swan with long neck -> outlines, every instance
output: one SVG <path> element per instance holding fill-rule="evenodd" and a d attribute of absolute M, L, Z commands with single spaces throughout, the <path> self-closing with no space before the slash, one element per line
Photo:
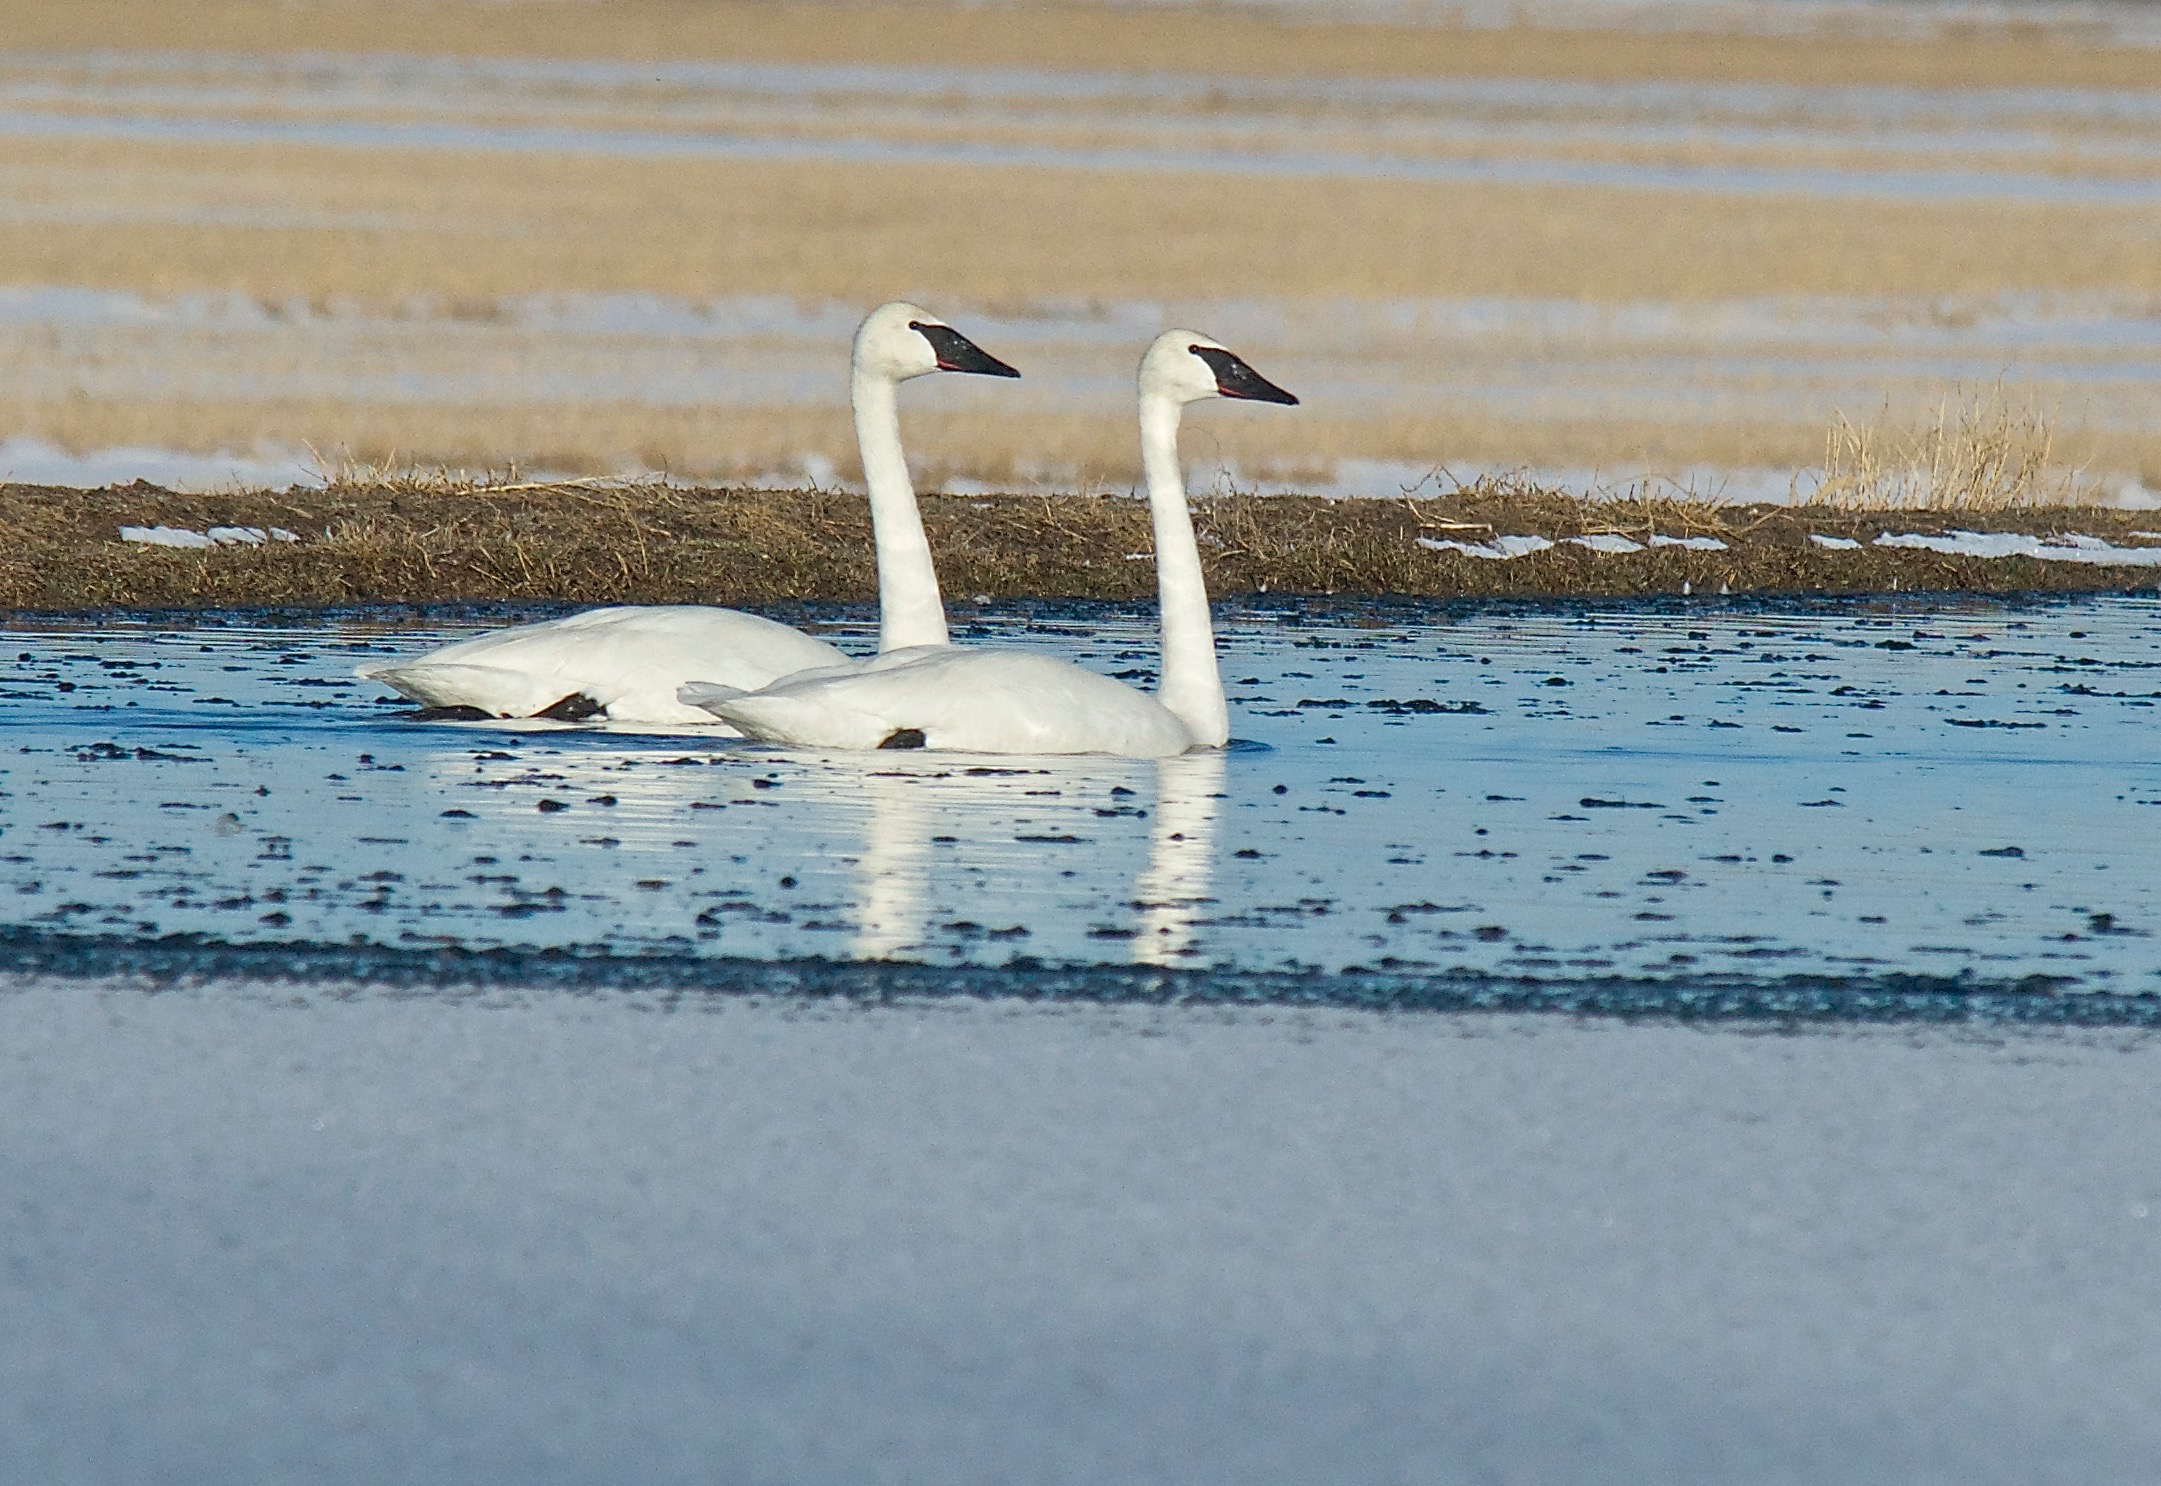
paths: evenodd
<path fill-rule="evenodd" d="M 852 667 L 859 663 L 830 644 L 788 626 L 743 611 L 705 606 L 612 606 L 484 634 L 413 659 L 364 665 L 356 672 L 442 714 L 469 717 L 552 717 L 568 721 L 599 716 L 618 722 L 712 725 L 714 714 L 678 700 L 678 690 L 696 680 L 749 691 L 798 672 Z M 947 633 L 938 583 L 900 441 L 896 390 L 903 381 L 941 371 L 1016 377 L 1019 373 L 919 306 L 897 301 L 877 308 L 860 324 L 851 349 L 851 402 L 871 508 L 880 582 L 881 651 L 945 644 Z"/>
<path fill-rule="evenodd" d="M 1228 742 L 1228 711 L 1217 665 L 1204 578 L 1178 460 L 1177 434 L 1185 405 L 1210 397 L 1295 404 L 1298 399 L 1264 379 L 1225 347 L 1192 331 L 1171 331 L 1154 341 L 1140 363 L 1138 384 L 1141 445 L 1156 546 L 1162 655 L 1159 688 L 1152 696 L 1058 658 L 1024 650 L 941 646 L 891 651 L 851 674 L 790 677 L 748 694 L 723 686 L 686 686 L 680 696 L 762 741 L 849 750 L 914 747 L 997 754 L 1103 754 L 1160 758 Z"/>

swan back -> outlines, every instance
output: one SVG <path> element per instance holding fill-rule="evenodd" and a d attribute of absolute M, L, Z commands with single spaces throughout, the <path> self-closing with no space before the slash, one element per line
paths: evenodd
<path fill-rule="evenodd" d="M 785 679 L 756 693 L 727 697 L 704 693 L 704 709 L 758 740 L 855 751 L 900 746 L 995 754 L 1106 754 L 1133 757 L 1164 757 L 1184 752 L 1196 742 L 1178 719 L 1153 698 L 1061 658 L 1017 650 L 929 647 L 884 657 L 853 673 Z"/>
<path fill-rule="evenodd" d="M 826 642 L 752 613 L 695 606 L 606 607 L 472 637 L 413 660 L 375 663 L 358 668 L 358 676 L 385 684 L 427 706 L 472 705 L 497 716 L 531 716 L 573 694 L 583 695 L 617 721 L 678 723 L 710 721 L 709 715 L 678 702 L 676 692 L 686 678 L 711 679 L 746 691 L 805 670 L 850 664 L 845 654 Z"/>

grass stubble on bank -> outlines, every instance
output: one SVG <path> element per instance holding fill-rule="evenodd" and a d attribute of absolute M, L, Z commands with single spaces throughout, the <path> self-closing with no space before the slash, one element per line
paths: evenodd
<path fill-rule="evenodd" d="M 2079 475 L 2054 463 L 2051 421 L 1997 389 L 1946 402 L 1920 427 L 1833 420 L 1813 490 L 1792 504 L 1725 504 L 1641 485 L 1591 498 L 1545 488 L 1519 475 L 1485 476 L 1429 495 L 1356 499 L 1228 491 L 1191 500 L 1210 589 L 1216 596 L 1353 594 L 1453 598 L 1921 592 L 2140 591 L 2161 583 L 2154 568 L 1976 556 L 1876 544 L 1878 536 L 1963 530 L 2094 537 L 2135 549 L 2161 546 L 2161 513 L 2096 506 Z M 877 585 L 868 501 L 846 490 L 687 486 L 657 480 L 535 479 L 347 463 L 323 470 L 323 488 L 183 494 L 144 482 L 93 490 L 0 483 L 0 606 L 29 611 L 499 602 L 776 604 L 873 600 Z M 1081 491 L 922 496 L 923 517 L 949 597 L 1137 600 L 1153 595 L 1152 533 L 1146 503 L 1130 494 Z M 196 549 L 122 540 L 121 527 L 222 528 L 280 529 L 297 539 Z M 1502 560 L 1448 548 L 1528 535 L 1555 545 Z M 1569 538 L 1621 537 L 1641 550 L 1597 550 Z"/>
<path fill-rule="evenodd" d="M 0 485 L 0 606 L 24 612 L 506 602 L 783 604 L 872 601 L 877 593 L 867 503 L 836 491 L 683 488 L 655 483 L 464 485 L 444 479 L 411 478 L 279 493 L 181 494 L 142 484 L 91 491 Z M 1441 598 L 1627 597 L 1666 594 L 1858 594 L 1900 592 L 2146 591 L 2161 582 L 2154 569 L 1966 556 L 1870 545 L 1879 534 L 1963 529 L 2094 536 L 2132 547 L 2148 546 L 2155 513 L 2047 506 L 1943 512 L 1707 503 L 1647 496 L 1588 501 L 1503 478 L 1431 498 L 1356 500 L 1234 494 L 1192 501 L 1214 596 L 1356 594 Z M 947 595 L 957 601 L 1019 597 L 1147 602 L 1155 588 L 1147 505 L 1124 495 L 1068 495 L 926 496 L 921 503 Z M 301 540 L 199 550 L 121 542 L 119 526 L 282 526 Z M 1480 543 L 1498 535 L 1540 535 L 1563 544 L 1505 562 L 1424 547 L 1419 538 Z M 1642 552 L 1602 554 L 1562 540 L 1607 532 L 1647 545 Z M 1651 535 L 1716 538 L 1722 550 L 1648 546 Z M 1819 534 L 1862 544 L 1834 551 L 1810 540 Z"/>

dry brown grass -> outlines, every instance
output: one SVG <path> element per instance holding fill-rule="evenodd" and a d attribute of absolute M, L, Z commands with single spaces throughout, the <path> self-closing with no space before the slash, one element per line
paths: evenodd
<path fill-rule="evenodd" d="M 273 301 L 346 297 L 383 307 L 416 295 L 483 305 L 510 293 L 630 289 L 689 296 L 772 293 L 865 304 L 897 294 L 996 308 L 1059 299 L 1154 300 L 1173 318 L 1225 294 L 1291 300 L 1492 296 L 1691 301 L 1766 294 L 1937 295 L 2102 288 L 2161 297 L 2161 210 L 1699 195 L 1642 191 L 949 167 L 617 159 L 9 138 L 0 154 L 0 196 L 19 217 L 0 223 L 0 283 L 81 285 L 157 294 L 231 289 Z M 1282 23 L 1254 13 L 1047 7 L 610 0 L 607 4 L 502 4 L 471 0 L 202 0 L 180 7 L 147 0 L 0 0 L 0 36 L 11 49 L 337 50 L 1159 68 L 1258 74 L 1899 82 L 1951 88 L 1997 82 L 2153 86 L 2151 55 L 2090 50 L 2060 35 L 1971 30 L 1927 44 L 1829 34 L 1800 39 Z M 627 462 L 719 479 L 788 467 L 805 453 L 851 463 L 846 419 L 827 409 L 682 410 L 623 405 L 409 407 L 267 398 L 255 403 L 87 398 L 53 376 L 51 395 L 0 399 L 0 435 L 29 432 L 77 449 L 140 443 L 204 451 L 309 443 L 363 460 L 604 472 Z M 1190 452 L 1255 468 L 1322 469 L 1336 457 L 1599 466 L 1622 475 L 1692 464 L 1802 465 L 1817 457 L 1820 405 L 1796 404 L 1792 422 L 1657 425 L 1624 419 L 1310 407 L 1293 420 L 1217 421 Z M 1044 464 L 1120 487 L 1131 479 L 1131 428 L 1121 415 L 911 416 L 911 445 L 931 455 L 930 468 L 983 476 Z M 2161 435 L 2068 429 L 2059 457 L 2161 480 Z M 254 212 L 276 225 L 208 225 L 202 216 Z"/>
<path fill-rule="evenodd" d="M 867 509 L 860 499 L 823 492 L 726 491 L 599 485 L 487 489 L 445 478 L 309 492 L 182 496 L 144 486 L 89 492 L 0 485 L 0 608 L 23 611 L 497 601 L 785 603 L 868 600 L 876 593 Z M 1489 482 L 1433 500 L 1335 502 L 1303 497 L 1221 497 L 1193 502 L 1212 593 L 1364 593 L 1448 597 L 1628 596 L 1653 593 L 2106 590 L 2152 587 L 2153 571 L 1955 557 L 1897 548 L 1826 553 L 1807 540 L 1812 531 L 1861 539 L 1913 525 L 1914 518 L 1807 509 L 1718 507 L 1663 499 L 1587 503 L 1512 482 Z M 1149 550 L 1146 504 L 1121 497 L 928 498 L 924 514 L 947 593 L 963 603 L 973 595 L 1148 601 L 1154 569 L 1128 555 Z M 1419 536 L 1479 539 L 1494 533 L 1716 535 L 1729 546 L 1715 553 L 1662 547 L 1615 557 L 1565 545 L 1512 562 L 1493 562 L 1419 547 Z M 289 527 L 302 542 L 195 552 L 121 543 L 119 524 L 204 527 L 222 523 Z M 2143 517 L 2121 513 L 2028 511 L 1977 518 L 1982 525 L 2034 531 L 2076 530 L 2126 541 Z"/>
<path fill-rule="evenodd" d="M 233 289 L 271 301 L 344 297 L 384 306 L 414 295 L 484 304 L 509 293 L 647 288 L 687 296 L 766 292 L 864 303 L 906 292 L 934 304 L 1025 305 L 1050 297 L 1157 300 L 1176 319 L 1226 291 L 1223 263 L 1238 262 L 1237 292 L 1295 300 L 1480 294 L 1624 301 L 1774 294 L 1986 294 L 2003 289 L 2119 288 L 2161 297 L 2161 212 L 1760 200 L 1531 188 L 1468 188 L 963 170 L 615 162 L 299 150 L 19 144 L 0 171 L 12 199 L 172 216 L 203 205 L 409 220 L 412 229 L 215 227 L 146 219 L 127 226 L 0 223 L 0 282 L 81 284 L 157 293 Z M 307 442 L 363 457 L 603 472 L 626 462 L 715 478 L 788 468 L 805 453 L 851 462 L 845 419 L 823 409 L 689 410 L 597 403 L 557 406 L 99 400 L 74 395 L 54 376 L 52 396 L 0 408 L 0 428 L 82 448 L 137 444 L 210 451 Z M 1216 420 L 1205 433 L 1242 466 L 1321 469 L 1335 456 L 1596 466 L 1622 473 L 1693 464 L 1804 466 L 1817 457 L 1820 425 L 1801 402 L 1794 423 L 1653 423 L 1533 409 L 1510 419 L 1448 407 L 1362 416 L 1321 404 L 1273 425 Z M 1027 465 L 1072 468 L 1091 481 L 1128 479 L 1132 433 L 1124 416 L 1029 414 L 1011 417 L 929 415 L 910 438 L 932 467 L 991 477 Z M 2111 469 L 2161 471 L 2161 434 L 2073 431 L 2068 456 Z M 969 223 L 965 252 L 943 223 Z M 1299 386 L 1295 358 L 1276 373 Z"/>
<path fill-rule="evenodd" d="M 2057 455 L 2054 420 L 2048 412 L 2009 398 L 2001 384 L 1984 391 L 1963 390 L 1940 401 L 1933 421 L 1904 431 L 1878 423 L 1857 423 L 1840 413 L 1827 432 L 1821 480 L 1807 496 L 1813 504 L 1855 510 L 1911 509 L 1968 512 L 1991 512 L 2088 504 L 2079 469 L 2064 467 Z"/>
<path fill-rule="evenodd" d="M 334 402 L 0 401 L 0 426 L 78 451 L 128 446 L 239 452 L 263 446 L 312 447 L 327 469 L 347 464 L 382 473 L 441 466 L 456 470 L 537 469 L 576 474 L 608 474 L 631 466 L 705 480 L 738 480 L 797 468 L 803 455 L 824 457 L 846 478 L 858 473 L 852 428 L 844 408 L 663 409 L 629 403 L 552 406 L 392 405 Z M 1324 480 L 1339 458 L 1368 457 L 1431 467 L 1521 463 L 1606 469 L 1621 478 L 1702 463 L 1730 466 L 1802 464 L 1821 449 L 1821 429 L 1802 425 L 1719 425 L 1703 428 L 1658 423 L 1577 419 L 1498 419 L 1443 409 L 1428 414 L 1365 418 L 1304 409 L 1293 419 L 1214 409 L 1187 420 L 1183 449 L 1198 480 L 1223 467 Z M 1048 468 L 1082 489 L 1130 490 L 1138 479 L 1136 433 L 1127 413 L 1002 413 L 911 408 L 903 414 L 904 436 L 925 489 L 950 476 L 1033 485 L 1022 472 Z M 2150 450 L 2161 468 L 2161 437 Z"/>
<path fill-rule="evenodd" d="M 0 222 L 0 282 L 125 288 L 157 293 L 229 288 L 269 298 L 344 296 L 384 304 L 422 293 L 449 299 L 544 291 L 640 289 L 687 295 L 777 293 L 871 304 L 901 291 L 995 306 L 1055 299 L 1160 300 L 1169 313 L 1226 295 L 1364 299 L 1475 295 L 1696 301 L 1759 294 L 1987 294 L 2003 289 L 2118 288 L 2161 295 L 2161 209 L 1728 197 L 1646 191 L 881 165 L 638 160 L 9 140 L 1 179 L 13 200 L 37 205 L 56 220 Z M 183 219 L 203 206 L 408 224 L 309 227 L 201 225 Z"/>
<path fill-rule="evenodd" d="M 2152 55 L 2091 46 L 2072 31 L 1967 23 L 1911 39 L 1857 33 L 1850 25 L 1789 37 L 1338 23 L 1196 7 L 1159 12 L 1052 0 L 1008 5 L 806 3 L 769 0 L 608 0 L 607 4 L 504 3 L 500 0 L 189 0 L 0 0 L 0 31 L 16 49 L 154 47 L 246 52 L 312 49 L 510 55 L 900 62 L 1107 68 L 1323 76 L 1529 76 L 1598 79 L 1782 80 L 1834 84 L 1877 82 L 1953 87 L 1993 84 L 2152 85 Z"/>
<path fill-rule="evenodd" d="M 79 451 L 120 446 L 241 452 L 266 445 L 313 449 L 295 472 L 344 474 L 350 485 L 390 485 L 433 470 L 507 476 L 528 469 L 598 477 L 634 467 L 707 482 L 736 482 L 798 469 L 803 456 L 822 456 L 846 480 L 859 475 L 848 416 L 841 408 L 659 409 L 638 405 L 408 407 L 330 402 L 262 403 L 118 402 L 68 399 L 42 403 L 0 401 L 0 426 Z M 1394 460 L 1432 472 L 1425 493 L 1454 484 L 1449 470 L 1518 464 L 1602 471 L 1609 486 L 1669 486 L 1690 468 L 1798 468 L 1824 456 L 1822 427 L 1734 422 L 1702 425 L 1574 418 L 1505 419 L 1437 410 L 1428 416 L 1334 417 L 1308 409 L 1293 418 L 1208 413 L 1188 420 L 1184 451 L 1198 491 L 1213 489 L 1219 468 L 1325 483 L 1341 458 Z M 961 412 L 910 409 L 903 429 L 924 490 L 956 476 L 1033 488 L 1029 472 L 1050 468 L 1071 489 L 1122 492 L 1138 484 L 1135 434 L 1126 415 Z M 2075 431 L 2053 435 L 2052 459 L 2059 466 L 2144 471 L 2148 486 L 2161 489 L 2161 433 Z M 1818 504 L 1858 507 L 1901 503 L 1825 492 Z M 2073 502 L 2094 499 L 2094 487 L 2059 492 Z"/>

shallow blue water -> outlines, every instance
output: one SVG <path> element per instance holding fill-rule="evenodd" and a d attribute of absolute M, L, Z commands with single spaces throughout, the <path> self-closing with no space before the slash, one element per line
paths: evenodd
<path fill-rule="evenodd" d="M 1606 609 L 1291 606 L 1229 613 L 1220 642 L 1240 748 L 1163 763 L 797 754 L 706 735 L 655 736 L 589 727 L 417 723 L 350 670 L 364 657 L 411 652 L 502 617 L 416 623 L 389 614 L 15 622 L 0 665 L 0 927 L 18 960 L 179 973 L 233 966 L 234 947 L 284 946 L 323 970 L 412 979 L 446 975 L 442 952 L 501 951 L 495 976 L 607 981 L 629 958 L 695 984 L 705 966 L 870 961 L 967 968 L 945 986 L 1033 994 L 1111 966 L 1141 970 L 1116 986 L 1299 987 L 1302 998 L 1408 997 L 1497 985 L 1561 1001 L 1620 985 L 1654 1011 L 1700 992 L 1820 986 L 1822 1004 L 1907 986 L 2103 1002 L 2161 992 L 2161 602 L 2117 598 L 2018 605 L 1979 601 L 1759 605 L 1720 600 Z M 963 624 L 969 639 L 1036 644 L 1146 684 L 1154 654 L 1144 615 L 1040 607 L 987 609 Z M 845 647 L 868 649 L 872 627 L 852 613 L 827 625 Z"/>

